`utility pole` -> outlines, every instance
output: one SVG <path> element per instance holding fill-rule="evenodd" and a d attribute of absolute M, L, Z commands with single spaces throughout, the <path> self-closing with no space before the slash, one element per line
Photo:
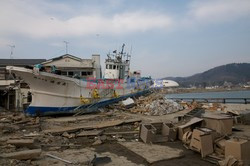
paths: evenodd
<path fill-rule="evenodd" d="M 68 54 L 68 46 L 69 42 L 67 41 L 63 41 L 65 44 L 66 54 Z"/>
<path fill-rule="evenodd" d="M 13 57 L 13 53 L 15 46 L 16 45 L 7 45 L 9 46 L 11 50 L 10 55 L 10 59 L 14 58 Z"/>

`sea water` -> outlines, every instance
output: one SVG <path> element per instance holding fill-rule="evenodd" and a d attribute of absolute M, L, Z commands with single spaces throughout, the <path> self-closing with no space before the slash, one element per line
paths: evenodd
<path fill-rule="evenodd" d="M 180 99 L 185 98 L 189 98 L 191 100 L 197 98 L 215 99 L 218 98 L 234 98 L 231 100 L 227 100 L 227 102 L 233 102 L 240 103 L 244 103 L 244 99 L 247 99 L 248 97 L 248 101 L 249 103 L 250 95 L 250 90 L 246 90 L 248 91 L 232 91 L 214 92 L 207 92 L 193 93 L 189 93 L 171 94 L 167 94 L 166 97 L 169 98 L 178 98 Z M 232 100 L 234 99 L 243 99 L 241 100 Z"/>

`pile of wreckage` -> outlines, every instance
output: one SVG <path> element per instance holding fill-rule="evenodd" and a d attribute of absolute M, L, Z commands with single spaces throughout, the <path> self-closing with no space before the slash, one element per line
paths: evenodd
<path fill-rule="evenodd" d="M 17 165 L 23 163 L 27 165 L 41 165 L 45 163 L 52 166 L 55 161 L 68 164 L 88 165 L 92 162 L 96 162 L 100 155 L 114 165 L 120 165 L 119 160 L 124 160 L 124 163 L 129 162 L 125 157 L 121 159 L 120 157 L 110 153 L 96 153 L 95 148 L 104 144 L 110 144 L 112 150 L 114 144 L 120 144 L 122 148 L 126 148 L 144 159 L 150 164 L 160 161 L 177 158 L 184 155 L 182 151 L 186 148 L 201 154 L 202 159 L 222 166 L 245 165 L 250 165 L 250 137 L 236 135 L 233 131 L 235 124 L 250 124 L 250 111 L 226 111 L 223 105 L 206 103 L 204 104 L 194 102 L 190 103 L 184 102 L 177 103 L 171 100 L 166 99 L 158 94 L 136 98 L 134 99 L 129 98 L 120 103 L 109 106 L 109 108 L 103 108 L 99 113 L 80 116 L 52 117 L 26 117 L 22 113 L 0 112 L 0 165 Z M 173 148 L 165 145 L 164 143 L 174 141 L 182 143 L 184 147 L 180 144 L 180 148 Z M 167 116 L 160 116 L 171 113 L 177 113 Z M 159 117 L 145 115 L 158 115 Z M 176 118 L 172 122 L 172 116 Z M 127 113 L 127 111 L 131 112 L 136 114 Z"/>
<path fill-rule="evenodd" d="M 250 165 L 250 138 L 233 136 L 232 128 L 234 123 L 238 123 L 237 119 L 227 114 L 205 112 L 199 117 L 187 116 L 187 119 L 182 117 L 181 121 L 176 124 L 165 122 L 145 123 L 141 124 L 140 129 L 140 133 L 139 138 L 145 143 L 159 143 L 163 142 L 180 140 L 186 148 L 200 153 L 202 158 L 206 160 L 215 164 L 223 166 L 244 165 Z M 250 116 L 250 111 L 247 111 Z M 247 113 L 243 114 L 246 115 Z"/>
<path fill-rule="evenodd" d="M 184 107 L 178 103 L 170 99 L 168 99 L 162 95 L 158 94 L 151 94 L 153 95 L 146 96 L 142 96 L 137 99 L 134 100 L 130 98 L 124 101 L 122 101 L 122 104 L 127 107 L 125 108 L 130 108 L 129 111 L 133 113 L 139 113 L 144 115 L 148 115 L 159 116 L 168 114 L 172 113 L 177 112 L 184 109 Z"/>
<path fill-rule="evenodd" d="M 22 163 L 30 165 L 36 165 L 43 161 L 47 162 L 48 158 L 52 158 L 58 161 L 69 164 L 75 163 L 72 161 L 66 160 L 61 157 L 60 151 L 74 149 L 78 152 L 78 149 L 85 149 L 87 157 L 81 159 L 77 164 L 89 165 L 88 163 L 97 158 L 101 158 L 94 155 L 96 153 L 90 148 L 85 147 L 94 147 L 110 141 L 122 142 L 133 139 L 138 138 L 139 128 L 139 123 L 141 119 L 132 118 L 128 116 L 125 116 L 111 112 L 73 117 L 72 116 L 55 118 L 51 117 L 27 117 L 20 113 L 1 112 L 0 117 L 0 159 L 5 159 L 0 161 L 0 165 L 17 165 Z"/>

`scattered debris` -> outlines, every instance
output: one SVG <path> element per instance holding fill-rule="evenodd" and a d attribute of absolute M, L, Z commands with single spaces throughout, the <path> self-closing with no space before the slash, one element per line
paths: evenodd
<path fill-rule="evenodd" d="M 51 154 L 47 154 L 45 155 L 55 159 L 62 161 L 69 164 L 73 164 L 73 162 L 66 160 Z"/>
<path fill-rule="evenodd" d="M 247 165 L 250 164 L 250 156 L 249 158 L 250 150 L 250 141 L 245 139 L 233 138 L 235 139 L 232 139 L 225 141 L 225 157 L 228 158 L 226 157 L 232 156 L 238 160 L 241 160 L 245 162 L 243 163 Z"/>
<path fill-rule="evenodd" d="M 73 133 L 69 134 L 66 132 L 65 132 L 61 135 L 69 139 L 74 138 L 75 138 L 75 134 Z"/>
<path fill-rule="evenodd" d="M 179 140 L 182 140 L 183 138 L 183 136 L 186 132 L 191 131 L 195 128 L 198 127 L 200 127 L 203 120 L 203 119 L 195 117 L 193 118 L 188 122 L 182 125 L 179 125 L 178 128 L 178 136 Z"/>
<path fill-rule="evenodd" d="M 190 149 L 194 150 L 200 153 L 202 157 L 205 157 L 210 154 L 213 153 L 213 142 L 212 138 L 211 131 L 210 129 L 201 128 L 199 129 L 194 129 L 192 133 L 192 136 L 190 144 Z"/>
<path fill-rule="evenodd" d="M 250 123 L 250 110 L 228 110 L 227 113 L 229 113 L 235 116 L 236 118 L 236 123 L 240 123 L 242 124 L 249 125 Z M 239 121 L 238 119 L 239 117 Z"/>
<path fill-rule="evenodd" d="M 178 148 L 167 147 L 170 144 L 181 146 L 180 141 L 175 141 L 177 138 L 182 141 L 184 147 L 191 150 L 201 153 L 202 159 L 215 164 L 225 165 L 245 164 L 249 164 L 249 148 L 250 128 L 244 124 L 249 124 L 250 120 L 250 110 L 244 110 L 243 111 L 226 109 L 219 104 L 212 104 L 208 103 L 204 104 L 197 102 L 177 102 L 167 99 L 161 95 L 156 93 L 151 95 L 137 98 L 130 98 L 124 101 L 102 109 L 99 113 L 81 116 L 53 117 L 26 117 L 20 113 L 14 112 L 0 112 L 0 165 L 12 165 L 4 163 L 7 161 L 11 162 L 15 161 L 14 165 L 19 165 L 19 162 L 23 162 L 27 165 L 43 165 L 39 162 L 49 161 L 48 165 L 56 165 L 61 161 L 67 164 L 78 164 L 83 165 L 90 164 L 95 165 L 118 161 L 118 166 L 125 163 L 119 163 L 120 160 L 126 161 L 130 165 L 140 165 L 136 160 L 133 164 L 133 158 L 128 161 L 125 153 L 132 153 L 132 156 L 140 158 L 148 164 L 164 160 L 182 157 L 184 152 Z M 57 160 L 47 160 L 49 158 L 39 157 L 41 153 Z M 102 149 L 103 153 L 99 153 L 93 157 L 97 149 Z M 85 150 L 92 153 L 89 154 L 81 153 Z M 178 117 L 179 121 L 173 121 L 174 117 Z M 54 151 L 52 156 L 49 151 Z M 158 146 L 154 143 L 162 143 Z M 111 161 L 111 155 L 115 157 Z M 117 150 L 117 146 L 122 149 Z M 119 156 L 114 154 L 119 152 Z M 74 156 L 79 156 L 78 160 Z"/>
<path fill-rule="evenodd" d="M 123 106 L 127 108 L 130 108 L 134 106 L 135 104 L 134 100 L 132 98 L 128 98 L 125 100 L 121 101 Z"/>
<path fill-rule="evenodd" d="M 186 147 L 188 150 L 189 148 L 189 146 L 191 142 L 192 136 L 192 131 L 188 131 L 184 133 L 182 139 L 182 143 L 183 141 L 184 147 Z"/>
<path fill-rule="evenodd" d="M 166 123 L 160 122 L 158 123 L 142 124 L 140 127 L 140 137 L 143 142 L 148 143 L 164 142 L 169 141 L 173 141 L 176 139 L 177 133 L 177 129 L 173 124 L 169 123 Z"/>
<path fill-rule="evenodd" d="M 224 160 L 220 161 L 219 160 L 219 165 L 222 166 L 231 166 L 240 165 L 242 164 L 238 164 L 237 165 L 238 161 L 235 157 L 231 156 L 227 156 Z"/>
<path fill-rule="evenodd" d="M 141 142 L 120 142 L 121 145 L 127 148 L 138 155 L 142 157 L 151 164 L 155 162 L 163 160 L 167 160 L 171 159 L 178 158 L 182 157 L 184 155 L 182 150 L 166 146 L 151 144 L 145 144 Z"/>
<path fill-rule="evenodd" d="M 103 143 L 99 137 L 92 145 L 99 145 Z"/>
<path fill-rule="evenodd" d="M 223 137 L 219 138 L 214 141 L 214 152 L 219 156 L 224 156 L 225 154 L 225 144 L 226 140 L 224 135 Z"/>
<path fill-rule="evenodd" d="M 213 114 L 209 113 L 211 114 L 204 114 L 203 117 L 205 123 L 205 127 L 209 128 L 214 130 L 220 134 L 225 135 L 230 135 L 232 134 L 233 118 L 231 116 L 223 114 Z"/>

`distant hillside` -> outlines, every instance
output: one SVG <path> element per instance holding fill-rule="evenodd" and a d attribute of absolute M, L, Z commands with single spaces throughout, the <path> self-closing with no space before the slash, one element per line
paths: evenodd
<path fill-rule="evenodd" d="M 167 77 L 163 79 L 168 79 L 176 81 L 181 85 L 179 86 L 187 87 L 191 85 L 200 86 L 212 86 L 217 85 L 222 86 L 225 82 L 229 82 L 233 84 L 245 83 L 250 81 L 250 63 L 231 63 L 233 64 L 229 64 L 216 67 L 206 71 L 202 73 L 200 73 L 187 77 Z"/>

